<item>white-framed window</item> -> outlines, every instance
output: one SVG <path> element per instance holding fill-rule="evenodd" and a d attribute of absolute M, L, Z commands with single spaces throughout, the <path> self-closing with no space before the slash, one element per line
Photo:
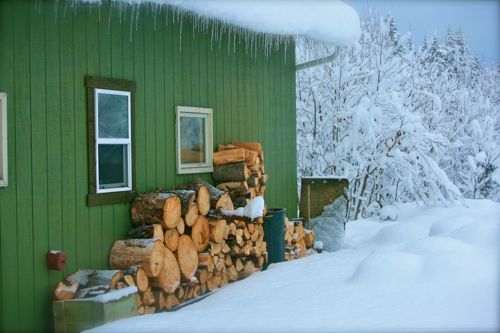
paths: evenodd
<path fill-rule="evenodd" d="M 7 143 L 7 94 L 0 91 L 0 187 L 4 187 L 8 185 L 8 166 Z"/>
<path fill-rule="evenodd" d="M 212 109 L 208 108 L 180 106 L 176 106 L 176 151 L 177 173 L 179 174 L 213 172 L 213 126 Z"/>
<path fill-rule="evenodd" d="M 127 91 L 112 90 L 106 89 L 94 89 L 95 111 L 95 145 L 96 167 L 96 193 L 106 193 L 132 190 L 132 159 L 131 128 L 131 93 Z"/>

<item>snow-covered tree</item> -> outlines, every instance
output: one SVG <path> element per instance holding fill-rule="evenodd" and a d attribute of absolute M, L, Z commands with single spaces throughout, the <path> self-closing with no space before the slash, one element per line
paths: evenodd
<path fill-rule="evenodd" d="M 494 75 L 480 64 L 467 48 L 463 34 L 450 30 L 443 43 L 435 36 L 418 51 L 413 45 L 410 34 L 400 35 L 392 15 L 381 17 L 372 11 L 362 21 L 362 35 L 357 44 L 339 51 L 335 48 L 300 39 L 297 44 L 297 63 L 340 52 L 334 62 L 297 72 L 297 122 L 299 159 L 298 164 L 299 176 L 341 175 L 349 179 L 350 218 L 371 215 L 383 206 L 399 201 L 414 200 L 423 204 L 445 203 L 453 201 L 463 195 L 473 197 L 491 197 L 498 194 L 498 185 L 495 181 L 498 170 L 499 148 L 496 144 L 499 130 L 498 101 L 498 74 Z"/>

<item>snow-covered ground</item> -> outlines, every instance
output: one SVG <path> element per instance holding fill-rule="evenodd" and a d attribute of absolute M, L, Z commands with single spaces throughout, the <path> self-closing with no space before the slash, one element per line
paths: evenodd
<path fill-rule="evenodd" d="M 282 332 L 355 331 L 398 331 L 405 330 L 437 331 L 499 331 L 499 285 L 500 203 L 484 200 L 466 201 L 468 206 L 424 209 L 409 205 L 399 207 L 398 221 L 377 222 L 373 220 L 361 220 L 348 224 L 343 248 L 335 252 L 312 256 L 291 262 L 271 265 L 267 271 L 257 273 L 247 279 L 228 285 L 216 293 L 199 302 L 172 313 L 162 313 L 131 318 L 96 328 L 92 332 L 260 332 L 278 331 Z"/>

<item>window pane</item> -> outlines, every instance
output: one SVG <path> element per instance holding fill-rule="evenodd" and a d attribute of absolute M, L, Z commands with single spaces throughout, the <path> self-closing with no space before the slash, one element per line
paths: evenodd
<path fill-rule="evenodd" d="M 98 145 L 99 169 L 99 189 L 124 187 L 128 187 L 128 169 L 127 161 L 128 154 L 127 145 L 112 144 L 112 145 Z"/>
<path fill-rule="evenodd" d="M 99 138 L 128 138 L 128 95 L 119 95 L 108 93 L 98 93 L 98 128 Z"/>
<path fill-rule="evenodd" d="M 195 117 L 180 117 L 180 134 L 181 156 L 181 163 L 200 163 L 205 162 L 205 118 Z"/>

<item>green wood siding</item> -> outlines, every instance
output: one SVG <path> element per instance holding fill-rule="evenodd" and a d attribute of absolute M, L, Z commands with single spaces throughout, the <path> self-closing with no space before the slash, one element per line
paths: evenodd
<path fill-rule="evenodd" d="M 0 7 L 0 90 L 8 94 L 9 187 L 0 189 L 0 331 L 47 330 L 52 327 L 50 299 L 52 288 L 67 274 L 79 268 L 106 268 L 108 252 L 114 240 L 123 238 L 130 225 L 129 204 L 121 204 L 87 207 L 86 200 L 88 186 L 85 75 L 91 75 L 132 80 L 137 84 L 135 122 L 136 188 L 140 192 L 190 181 L 195 175 L 175 175 L 175 105 L 208 107 L 214 109 L 214 145 L 235 140 L 260 141 L 263 145 L 269 177 L 266 195 L 267 207 L 287 207 L 290 216 L 295 216 L 297 203 L 295 117 L 295 74 L 293 45 L 271 51 L 267 57 L 262 49 L 250 56 L 243 41 L 228 50 L 228 36 L 224 35 L 221 42 L 210 41 L 210 34 L 193 31 L 192 22 L 186 17 L 181 24 L 172 24 L 172 13 L 155 13 L 150 7 L 143 7 L 132 24 L 130 14 L 121 16 L 116 8 L 110 8 L 108 3 L 100 8 L 89 4 L 78 4 L 76 10 L 72 7 L 73 1 L 20 1 L 1 0 Z M 48 249 L 63 249 L 69 257 L 66 272 L 48 271 L 45 267 L 45 257 Z M 211 181 L 211 174 L 201 174 L 202 178 Z"/>

